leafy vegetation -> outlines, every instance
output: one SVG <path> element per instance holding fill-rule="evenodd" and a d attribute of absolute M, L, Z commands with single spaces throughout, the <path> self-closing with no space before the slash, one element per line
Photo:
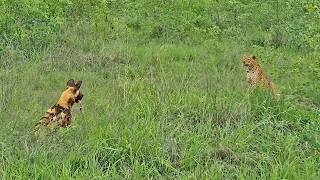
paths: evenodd
<path fill-rule="evenodd" d="M 80 179 L 105 178 L 124 179 L 160 178 L 263 179 L 317 179 L 320 175 L 320 120 L 319 111 L 320 49 L 320 5 L 318 1 L 257 1 L 235 0 L 229 1 L 209 0 L 187 1 L 146 1 L 56 0 L 48 1 L 28 0 L 21 2 L 6 0 L 0 2 L 0 179 Z M 71 78 L 83 80 L 84 112 L 80 113 L 76 104 L 73 111 L 74 120 L 70 128 L 46 132 L 40 137 L 35 136 L 33 130 L 34 125 L 47 109 L 55 103 L 66 83 Z M 240 60 L 245 54 L 255 54 L 266 72 L 282 91 L 282 98 L 279 102 L 273 101 L 269 92 L 259 88 L 248 96 L 244 80 L 245 73 Z"/>

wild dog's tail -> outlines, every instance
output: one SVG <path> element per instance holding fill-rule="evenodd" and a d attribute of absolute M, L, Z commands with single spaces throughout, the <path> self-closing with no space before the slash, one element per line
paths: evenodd
<path fill-rule="evenodd" d="M 54 109 L 53 108 L 49 108 L 46 112 L 44 116 L 39 119 L 39 120 L 35 125 L 35 129 L 36 131 L 42 126 L 46 125 L 47 121 L 47 118 L 48 120 L 53 113 L 54 113 Z"/>
<path fill-rule="evenodd" d="M 39 121 L 41 122 L 37 122 L 35 125 L 34 130 L 36 131 L 40 130 L 39 129 L 43 124 L 43 122 Z"/>
<path fill-rule="evenodd" d="M 34 130 L 37 131 L 41 128 L 40 127 L 44 125 L 45 124 L 45 120 L 48 118 L 45 116 L 43 117 L 41 117 L 37 123 L 35 125 Z"/>

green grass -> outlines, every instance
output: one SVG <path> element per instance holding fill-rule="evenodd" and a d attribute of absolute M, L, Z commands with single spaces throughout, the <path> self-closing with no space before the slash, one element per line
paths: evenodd
<path fill-rule="evenodd" d="M 144 39 L 140 39 L 144 32 L 126 31 L 121 30 L 108 34 L 103 25 L 96 27 L 81 21 L 73 26 L 67 27 L 55 35 L 59 37 L 42 48 L 30 47 L 26 50 L 7 44 L 1 52 L 0 65 L 0 179 L 148 179 L 318 179 L 320 175 L 320 135 L 319 52 L 298 50 L 288 46 L 260 46 L 236 40 L 232 37 L 206 38 L 205 34 L 186 35 L 192 39 L 198 39 L 199 35 L 203 40 L 199 42 L 184 42 L 169 36 L 165 40 L 145 35 Z M 73 107 L 73 121 L 71 127 L 52 131 L 44 131 L 40 137 L 35 137 L 33 129 L 35 124 L 45 111 L 55 103 L 66 85 L 67 79 L 83 80 L 82 91 L 84 95 L 84 112 L 80 113 L 78 104 Z M 241 57 L 248 54 L 255 54 L 267 74 L 281 88 L 282 96 L 281 101 L 273 101 L 269 92 L 259 88 L 249 95 L 246 89 L 244 69 L 241 62 Z"/>

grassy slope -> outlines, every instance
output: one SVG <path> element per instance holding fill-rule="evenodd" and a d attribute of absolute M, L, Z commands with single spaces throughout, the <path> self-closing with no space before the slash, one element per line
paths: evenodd
<path fill-rule="evenodd" d="M 0 177 L 4 179 L 51 178 L 75 178 L 112 177 L 121 179 L 125 177 L 138 179 L 147 177 L 186 178 L 235 178 L 250 179 L 257 178 L 316 179 L 319 175 L 320 162 L 319 151 L 320 146 L 319 137 L 319 84 L 314 83 L 319 76 L 319 59 L 316 53 L 303 54 L 287 48 L 263 48 L 255 46 L 249 47 L 231 40 L 208 41 L 195 45 L 154 41 L 141 43 L 137 40 L 105 40 L 98 34 L 92 33 L 91 29 L 85 25 L 80 25 L 61 33 L 63 42 L 53 43 L 41 51 L 25 57 L 20 51 L 7 48 L 1 56 L 0 83 L 1 90 L 0 165 Z M 85 106 L 82 115 L 76 105 L 74 109 L 74 122 L 70 128 L 48 133 L 36 139 L 32 130 L 35 122 L 56 101 L 69 78 L 84 80 L 83 89 Z M 258 55 L 265 70 L 280 87 L 284 98 L 279 102 L 272 101 L 269 94 L 261 90 L 254 91 L 251 97 L 246 95 L 243 70 L 240 59 L 246 53 Z"/>

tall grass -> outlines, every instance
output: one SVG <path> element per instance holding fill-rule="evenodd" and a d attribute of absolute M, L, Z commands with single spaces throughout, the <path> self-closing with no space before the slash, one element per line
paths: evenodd
<path fill-rule="evenodd" d="M 319 53 L 307 43 L 305 48 L 297 47 L 288 40 L 277 45 L 264 39 L 262 43 L 254 40 L 268 34 L 262 31 L 244 33 L 243 29 L 235 24 L 222 33 L 214 27 L 207 27 L 213 22 L 222 27 L 231 23 L 227 19 L 238 13 L 246 17 L 242 11 L 247 8 L 254 7 L 271 13 L 273 17 L 282 17 L 273 13 L 275 4 L 262 4 L 262 8 L 258 3 L 236 4 L 230 8 L 227 3 L 218 5 L 208 1 L 188 3 L 177 0 L 175 10 L 169 2 L 156 1 L 151 3 L 140 1 L 134 3 L 114 2 L 102 5 L 94 1 L 92 6 L 83 4 L 82 9 L 73 12 L 78 21 L 71 20 L 55 31 L 48 31 L 47 37 L 52 38 L 48 43 L 38 46 L 27 39 L 25 44 L 19 39 L 14 39 L 13 43 L 4 42 L 0 62 L 0 179 L 121 179 L 172 178 L 192 179 L 317 179 L 319 175 L 320 122 L 319 111 L 320 97 L 318 92 L 319 68 Z M 47 109 L 56 102 L 67 81 L 72 78 L 83 80 L 84 112 L 80 112 L 76 104 L 73 110 L 73 122 L 70 128 L 44 132 L 39 138 L 35 136 L 33 130 L 34 125 Z M 282 96 L 280 102 L 273 101 L 269 92 L 259 88 L 248 96 L 245 83 L 245 74 L 240 59 L 244 54 L 255 54 L 268 75 L 281 88 Z M 194 30 L 188 29 L 188 22 L 203 12 L 210 12 L 210 8 L 218 8 L 219 19 L 205 21 L 200 18 L 198 23 L 190 25 Z M 161 12 L 158 21 L 151 19 L 147 13 L 154 8 L 156 12 Z M 295 9 L 299 4 L 289 3 L 289 11 L 303 13 Z M 76 1 L 69 1 L 75 3 L 65 7 L 72 9 L 81 5 Z M 263 22 L 259 17 L 251 17 L 257 26 Z M 191 14 L 184 16 L 177 16 L 180 9 Z M 123 23 L 130 20 L 131 24 L 126 29 Z M 13 5 L 6 1 L 2 5 Z M 303 32 L 310 32 L 304 27 Z"/>

